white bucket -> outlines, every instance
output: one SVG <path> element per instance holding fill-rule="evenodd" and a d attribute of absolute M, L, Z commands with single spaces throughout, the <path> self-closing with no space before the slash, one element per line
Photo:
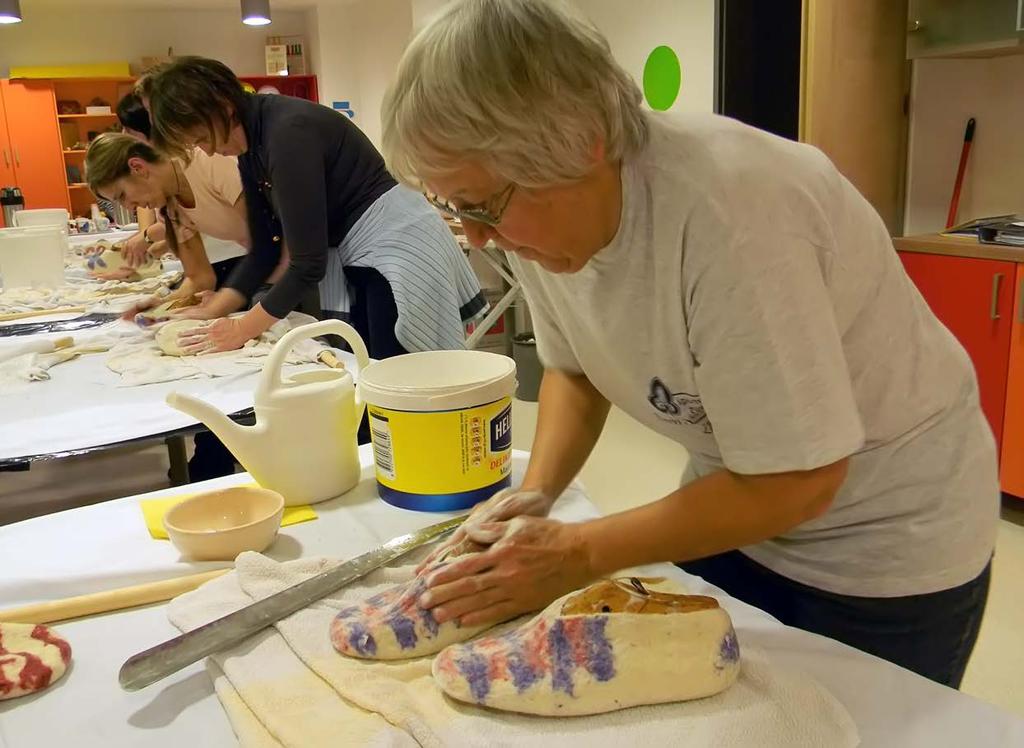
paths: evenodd
<path fill-rule="evenodd" d="M 511 484 L 511 400 L 516 388 L 515 363 L 508 357 L 480 351 L 439 351 L 408 354 L 372 363 L 359 373 L 360 396 L 366 404 L 374 449 L 377 480 L 381 497 L 390 504 L 417 511 L 452 511 L 465 510 Z"/>
<path fill-rule="evenodd" d="M 64 284 L 64 251 L 67 245 L 67 238 L 59 226 L 33 227 L 0 229 L 0 284 L 5 289 L 30 286 L 34 287 L 55 288 Z"/>
<path fill-rule="evenodd" d="M 21 228 L 48 226 L 58 226 L 62 228 L 64 235 L 68 234 L 69 213 L 67 209 L 23 209 L 15 213 L 13 219 L 14 227 Z"/>

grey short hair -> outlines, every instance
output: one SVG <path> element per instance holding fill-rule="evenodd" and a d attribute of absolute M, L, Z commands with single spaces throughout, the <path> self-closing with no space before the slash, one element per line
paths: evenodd
<path fill-rule="evenodd" d="M 607 40 L 592 26 L 549 0 L 463 0 L 451 4 L 413 39 L 402 58 L 395 82 L 386 95 L 382 108 L 383 150 L 389 169 L 398 180 L 419 187 L 424 178 L 443 175 L 472 159 L 499 176 L 526 187 L 542 187 L 577 181 L 594 167 L 594 145 L 603 141 L 605 158 L 613 162 L 639 151 L 647 141 L 647 124 L 641 109 L 642 95 L 630 75 L 613 59 Z"/>

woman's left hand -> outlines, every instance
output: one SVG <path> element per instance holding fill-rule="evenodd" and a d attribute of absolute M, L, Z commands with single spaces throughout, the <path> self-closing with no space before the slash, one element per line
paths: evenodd
<path fill-rule="evenodd" d="M 222 318 L 214 321 L 210 324 L 188 332 L 181 333 L 178 339 L 183 351 L 188 355 L 208 354 L 236 350 L 242 347 L 250 339 L 242 332 L 239 320 L 231 318 Z"/>
<path fill-rule="evenodd" d="M 168 316 L 172 319 L 191 319 L 204 320 L 215 319 L 220 316 L 212 304 L 215 292 L 206 290 L 194 294 L 199 300 L 199 304 L 171 311 Z"/>
<path fill-rule="evenodd" d="M 538 517 L 522 516 L 506 522 L 486 523 L 468 528 L 467 533 L 472 541 L 491 546 L 484 551 L 459 558 L 432 572 L 427 572 L 427 591 L 420 597 L 419 605 L 432 610 L 438 623 L 458 619 L 462 625 L 475 625 L 508 620 L 518 615 L 538 610 L 557 598 L 592 581 L 589 557 L 578 525 Z"/>

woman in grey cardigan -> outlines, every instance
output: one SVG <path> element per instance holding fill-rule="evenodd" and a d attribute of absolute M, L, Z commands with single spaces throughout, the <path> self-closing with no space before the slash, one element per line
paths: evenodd
<path fill-rule="evenodd" d="M 289 253 L 289 267 L 264 297 L 239 319 L 222 319 L 185 339 L 190 352 L 231 350 L 239 347 L 294 309 L 319 284 L 321 303 L 329 315 L 349 315 L 375 359 L 406 352 L 464 347 L 464 323 L 486 308 L 476 277 L 440 215 L 418 193 L 396 184 L 373 145 L 346 117 L 323 106 L 293 97 L 247 94 L 236 77 L 222 62 L 185 56 L 145 78 L 143 94 L 148 99 L 156 145 L 174 154 L 192 146 L 224 155 L 237 155 L 246 195 L 253 248 L 210 303 L 180 315 L 213 319 L 238 310 L 278 266 L 283 238 Z"/>

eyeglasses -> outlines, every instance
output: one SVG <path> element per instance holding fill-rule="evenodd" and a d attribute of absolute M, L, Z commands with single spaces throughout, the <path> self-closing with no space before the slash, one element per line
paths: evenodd
<path fill-rule="evenodd" d="M 508 186 L 485 201 L 485 205 L 492 206 L 500 203 L 500 207 L 495 210 L 491 207 L 471 208 L 457 208 L 447 201 L 432 193 L 424 193 L 424 196 L 431 205 L 452 217 L 457 218 L 463 221 L 467 220 L 493 227 L 499 226 L 517 186 L 510 182 Z"/>

